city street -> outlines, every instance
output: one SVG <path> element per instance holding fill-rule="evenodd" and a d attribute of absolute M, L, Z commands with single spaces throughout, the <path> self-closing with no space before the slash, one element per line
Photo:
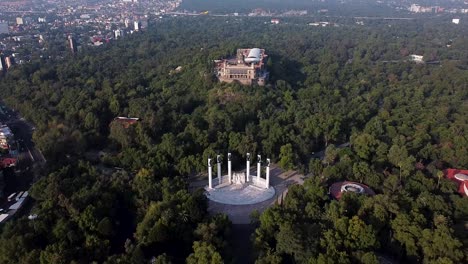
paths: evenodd
<path fill-rule="evenodd" d="M 28 190 L 34 181 L 37 180 L 38 175 L 38 170 L 46 161 L 41 152 L 35 148 L 32 138 L 33 126 L 28 123 L 15 112 L 7 108 L 2 104 L 0 104 L 0 123 L 4 124 L 9 126 L 15 136 L 18 146 L 17 166 L 10 168 L 6 168 L 3 170 L 4 174 L 4 180 L 5 186 L 3 199 L 0 200 L 0 208 L 6 209 L 12 202 L 7 201 L 6 197 L 12 193 Z"/>

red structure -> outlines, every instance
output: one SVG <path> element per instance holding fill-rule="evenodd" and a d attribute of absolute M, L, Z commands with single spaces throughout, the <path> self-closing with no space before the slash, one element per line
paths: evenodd
<path fill-rule="evenodd" d="M 449 179 L 458 184 L 458 192 L 463 196 L 467 197 L 468 195 L 468 170 L 451 169 L 447 169 L 445 172 L 445 176 Z"/>
<path fill-rule="evenodd" d="M 344 181 L 342 182 L 337 182 L 331 185 L 331 186 L 329 190 L 330 195 L 335 199 L 339 200 L 344 192 L 352 192 L 360 194 L 371 195 L 375 195 L 375 192 L 366 185 L 360 183 L 348 181 Z"/>
<path fill-rule="evenodd" d="M 139 120 L 139 118 L 121 117 L 116 117 L 115 119 L 114 117 L 114 122 L 116 122 L 122 125 L 126 128 L 130 127 L 130 125 L 136 124 Z"/>
<path fill-rule="evenodd" d="M 0 157 L 0 169 L 4 169 L 3 168 L 16 166 L 17 160 L 16 158 L 8 157 Z"/>

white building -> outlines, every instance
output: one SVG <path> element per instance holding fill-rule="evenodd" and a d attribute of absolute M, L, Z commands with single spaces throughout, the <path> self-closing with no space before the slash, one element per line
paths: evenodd
<path fill-rule="evenodd" d="M 22 17 L 17 17 L 16 20 L 16 24 L 19 25 L 23 25 L 24 24 L 23 19 Z"/>
<path fill-rule="evenodd" d="M 117 39 L 123 37 L 124 33 L 124 31 L 120 29 L 118 29 L 114 31 L 114 35 L 115 39 Z"/>
<path fill-rule="evenodd" d="M 423 57 L 422 55 L 417 55 L 414 54 L 410 55 L 410 60 L 415 62 L 418 63 L 422 63 L 424 62 Z"/>
<path fill-rule="evenodd" d="M 457 19 L 452 19 L 452 23 L 457 24 L 459 24 L 460 20 L 461 19 L 455 18 Z"/>
<path fill-rule="evenodd" d="M 139 31 L 140 27 L 140 25 L 138 21 L 134 21 L 134 31 Z"/>

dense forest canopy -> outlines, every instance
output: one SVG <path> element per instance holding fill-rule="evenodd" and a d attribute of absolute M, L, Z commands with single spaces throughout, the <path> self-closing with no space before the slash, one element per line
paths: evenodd
<path fill-rule="evenodd" d="M 324 13 L 336 15 L 366 15 L 370 14 L 374 15 L 394 15 L 408 12 L 404 11 L 402 12 L 382 2 L 371 1 L 337 1 L 333 0 L 329 1 L 285 0 L 259 0 L 255 1 L 247 0 L 184 0 L 177 10 L 185 10 L 202 12 L 207 11 L 217 13 L 248 13 L 259 8 L 271 13 L 284 12 L 292 10 L 300 10 L 307 11 L 309 15 L 318 14 L 319 9 Z"/>
<path fill-rule="evenodd" d="M 89 49 L 61 61 L 40 61 L 14 68 L 0 79 L 0 96 L 4 102 L 35 124 L 34 141 L 48 159 L 47 174 L 32 187 L 31 195 L 37 201 L 33 209 L 39 216 L 33 223 L 24 216 L 3 226 L 0 242 L 0 262 L 5 263 L 88 263 L 92 261 L 112 263 L 141 263 L 152 259 L 158 263 L 215 263 L 236 261 L 229 248 L 230 222 L 224 215 L 208 216 L 206 199 L 201 191 L 187 192 L 188 177 L 205 172 L 207 157 L 230 151 L 237 158 L 243 158 L 246 152 L 265 155 L 284 168 L 293 168 L 312 175 L 303 186 L 292 186 L 283 203 L 271 207 L 254 221 L 257 228 L 253 237 L 258 263 L 377 263 L 379 257 L 389 257 L 403 262 L 446 263 L 466 263 L 467 234 L 463 226 L 468 219 L 468 202 L 457 193 L 457 186 L 440 175 L 445 168 L 468 168 L 468 28 L 453 26 L 448 18 L 406 21 L 370 20 L 359 26 L 354 19 L 335 18 L 336 27 L 315 27 L 307 25 L 312 18 L 285 19 L 281 25 L 271 25 L 266 18 L 167 18 L 150 29 L 104 47 Z M 266 87 L 218 83 L 213 72 L 213 60 L 234 55 L 237 48 L 258 47 L 266 49 L 271 79 Z M 331 200 L 327 194 L 329 183 L 345 179 L 365 183 L 377 191 L 374 197 L 346 195 L 339 201 Z M 141 118 L 136 125 L 125 127 L 113 120 L 117 115 Z M 418 54 L 437 64 L 418 64 L 408 61 L 409 54 Z M 100 170 L 101 166 L 116 166 L 124 169 L 108 176 Z M 99 161 L 87 159 L 87 154 L 100 151 L 104 154 Z M 313 153 L 326 149 L 324 160 L 316 159 Z M 350 141 L 350 147 L 340 148 L 335 146 Z"/>
<path fill-rule="evenodd" d="M 311 13 L 315 13 L 319 10 L 324 9 L 333 14 L 354 15 L 358 14 L 363 15 L 371 15 L 373 16 L 387 14 L 404 14 L 409 12 L 402 7 L 408 7 L 412 4 L 416 4 L 424 6 L 440 6 L 444 8 L 453 7 L 458 8 L 464 4 L 464 0 L 454 0 L 450 1 L 438 0 L 414 0 L 410 2 L 386 0 L 326 0 L 259 0 L 255 1 L 247 0 L 184 0 L 178 9 L 185 10 L 207 11 L 222 12 L 248 12 L 252 10 L 260 8 L 269 11 L 273 12 L 291 10 L 307 10 Z"/>

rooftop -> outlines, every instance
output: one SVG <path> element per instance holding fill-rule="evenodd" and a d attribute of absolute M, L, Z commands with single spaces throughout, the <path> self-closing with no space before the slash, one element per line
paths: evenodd
<path fill-rule="evenodd" d="M 453 181 L 458 184 L 458 192 L 463 196 L 468 197 L 468 170 L 458 169 L 447 169 L 445 172 L 445 177 Z"/>

